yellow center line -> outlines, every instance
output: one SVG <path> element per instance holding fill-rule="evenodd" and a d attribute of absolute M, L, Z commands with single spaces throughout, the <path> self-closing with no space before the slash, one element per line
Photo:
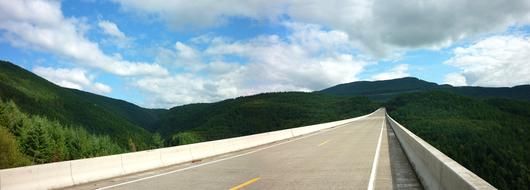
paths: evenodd
<path fill-rule="evenodd" d="M 254 178 L 243 183 L 237 186 L 230 188 L 230 190 L 238 190 L 255 182 L 259 180 L 260 178 L 261 177 L 257 177 L 255 178 Z"/>
<path fill-rule="evenodd" d="M 325 140 L 327 141 L 324 141 L 317 146 L 321 146 L 329 142 L 329 140 Z"/>

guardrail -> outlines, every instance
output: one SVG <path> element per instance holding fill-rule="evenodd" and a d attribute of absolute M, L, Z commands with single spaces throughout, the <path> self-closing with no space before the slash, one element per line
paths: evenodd
<path fill-rule="evenodd" d="M 481 178 L 441 152 L 437 149 L 414 134 L 397 122 L 386 113 L 389 122 L 412 166 L 425 189 L 446 190 L 487 189 L 497 189 Z"/>
<path fill-rule="evenodd" d="M 198 143 L 129 153 L 99 157 L 29 166 L 23 167 L 0 170 L 0 190 L 31 189 L 48 189 L 66 187 L 134 173 L 167 166 L 189 162 L 262 145 L 303 135 L 315 132 L 321 130 L 338 126 L 369 116 L 369 114 L 364 116 L 343 120 L 289 129 L 233 138 Z"/>

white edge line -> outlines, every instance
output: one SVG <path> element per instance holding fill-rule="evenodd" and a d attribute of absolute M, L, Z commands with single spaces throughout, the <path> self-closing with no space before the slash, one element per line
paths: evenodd
<path fill-rule="evenodd" d="M 375 179 L 377 170 L 377 167 L 379 159 L 379 155 L 381 144 L 383 131 L 386 120 L 386 115 L 381 126 L 381 129 L 379 138 L 373 163 L 370 177 L 368 187 L 367 189 L 369 190 L 373 190 L 374 188 Z"/>
<path fill-rule="evenodd" d="M 212 164 L 226 160 L 235 158 L 243 156 L 271 148 L 277 146 L 307 138 L 324 132 L 331 131 L 329 130 L 322 131 L 321 129 L 321 131 L 305 136 L 301 137 L 281 143 L 275 144 L 255 150 L 241 154 L 208 162 L 187 167 L 155 175 L 142 178 L 117 184 L 112 185 L 99 188 L 95 189 L 98 190 L 103 190 L 132 183 L 149 179 L 174 173 L 191 169 L 206 165 Z M 351 121 L 347 123 L 342 124 L 332 128 L 333 129 L 337 129 L 347 125 L 348 124 L 355 121 L 368 117 L 370 115 L 366 116 L 366 117 L 360 116 L 360 118 L 356 120 Z M 379 146 L 378 144 L 378 148 L 379 150 Z"/>

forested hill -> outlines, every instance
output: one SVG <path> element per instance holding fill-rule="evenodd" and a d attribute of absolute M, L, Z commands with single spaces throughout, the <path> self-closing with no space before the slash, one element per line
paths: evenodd
<path fill-rule="evenodd" d="M 406 77 L 404 78 L 376 81 L 361 81 L 341 84 L 315 92 L 317 93 L 321 93 L 348 96 L 365 96 L 375 100 L 385 101 L 404 93 L 430 91 L 447 91 L 462 95 L 484 98 L 500 97 L 503 98 L 511 98 L 525 100 L 530 100 L 530 85 L 524 85 L 512 87 L 501 87 L 497 88 L 489 87 L 474 87 L 470 86 L 456 87 L 449 85 L 440 85 L 411 77 Z"/>
<path fill-rule="evenodd" d="M 143 108 L 127 102 L 77 90 L 60 87 L 18 66 L 8 62 L 0 61 L 0 99 L 3 101 L 13 101 L 22 112 L 33 115 L 43 116 L 51 120 L 57 121 L 65 125 L 71 125 L 80 126 L 92 134 L 107 135 L 113 138 L 119 144 L 125 148 L 130 145 L 128 142 L 134 143 L 138 149 L 145 149 L 150 147 L 152 143 L 150 133 L 142 127 L 147 128 L 158 119 L 157 114 L 158 110 L 152 110 Z"/>
<path fill-rule="evenodd" d="M 364 97 L 349 97 L 299 92 L 282 92 L 280 93 L 266 93 L 257 95 L 225 100 L 220 102 L 207 104 L 193 104 L 175 107 L 171 109 L 166 113 L 161 116 L 161 120 L 159 126 L 156 130 L 165 135 L 173 142 L 170 144 L 183 144 L 195 142 L 202 140 L 212 140 L 252 134 L 301 126 L 349 118 L 366 114 L 375 110 L 381 105 L 375 103 Z"/>
<path fill-rule="evenodd" d="M 393 99 L 385 105 L 390 115 L 414 133 L 434 146 L 499 189 L 527 189 L 530 185 L 530 136 L 530 102 L 499 98 L 489 99 L 480 99 L 458 95 L 454 93 L 441 91 L 404 94 Z"/>

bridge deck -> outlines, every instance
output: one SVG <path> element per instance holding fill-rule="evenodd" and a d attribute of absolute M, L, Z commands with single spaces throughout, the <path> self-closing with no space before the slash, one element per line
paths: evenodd
<path fill-rule="evenodd" d="M 235 187 L 243 187 L 247 189 L 367 189 L 372 181 L 373 189 L 422 189 L 416 177 L 394 134 L 388 124 L 384 123 L 384 111 L 382 109 L 369 117 L 341 126 L 287 141 L 280 142 L 201 161 L 114 179 L 73 187 L 73 189 L 91 189 L 98 188 L 121 189 L 229 189 Z M 376 159 L 376 151 L 380 155 Z"/>

